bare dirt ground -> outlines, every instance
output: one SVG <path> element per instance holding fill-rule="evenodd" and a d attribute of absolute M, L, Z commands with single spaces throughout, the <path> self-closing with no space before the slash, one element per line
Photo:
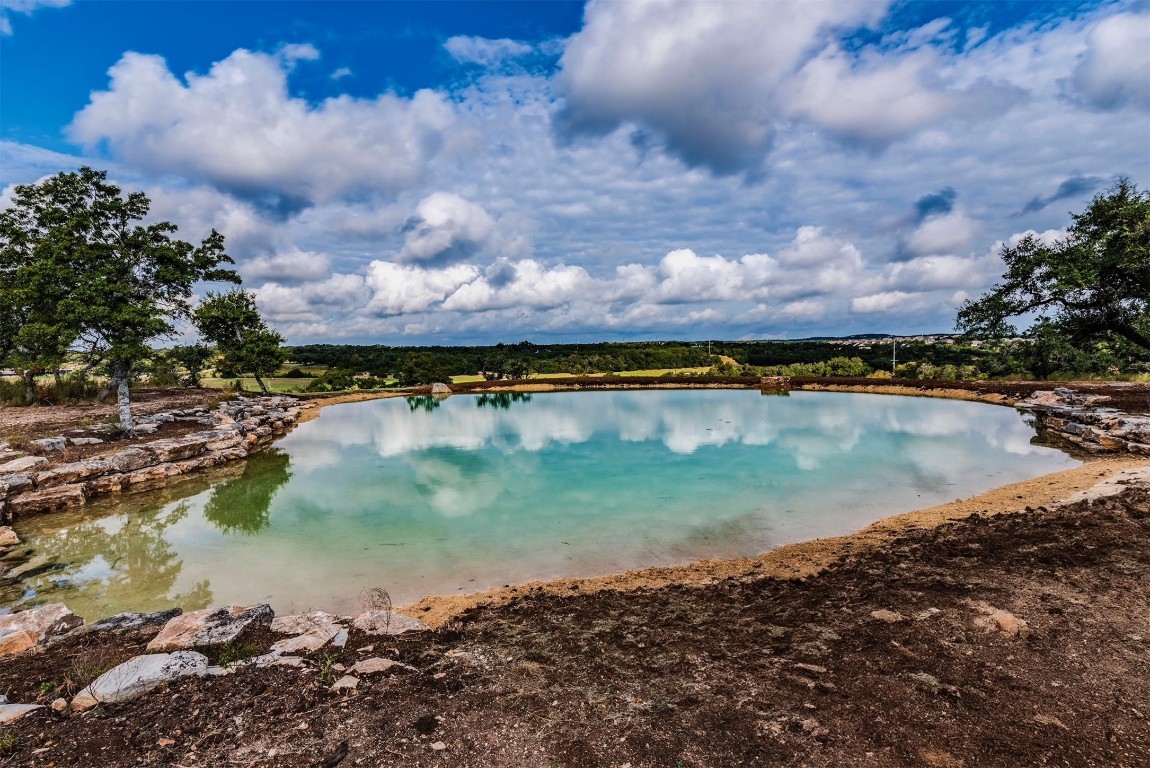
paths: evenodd
<path fill-rule="evenodd" d="M 161 424 L 158 432 L 133 438 L 102 435 L 80 431 L 84 428 L 119 421 L 114 397 L 105 403 L 89 402 L 66 405 L 40 406 L 0 406 L 0 441 L 22 444 L 28 440 L 57 435 L 99 437 L 105 443 L 85 446 L 72 446 L 45 455 L 53 465 L 76 461 L 123 449 L 137 443 L 178 436 L 204 429 L 203 425 L 173 422 Z M 132 408 L 134 416 L 145 416 L 165 411 L 211 406 L 221 398 L 220 390 L 184 388 L 138 389 L 132 391 Z"/>
<path fill-rule="evenodd" d="M 1119 496 L 1016 515 L 976 515 L 930 529 L 908 531 L 876 549 L 840 558 L 819 574 L 791 580 L 760 575 L 755 568 L 707 584 L 558 595 L 532 591 L 503 606 L 473 609 L 435 632 L 381 640 L 353 633 L 345 649 L 316 652 L 311 669 L 242 670 L 233 676 L 182 681 L 129 704 L 107 705 L 71 718 L 41 709 L 6 729 L 4 766 L 697 766 L 1147 766 L 1150 757 L 1150 492 L 1131 486 Z M 0 664 L 0 689 L 15 701 L 50 700 L 93 673 L 142 651 L 143 639 L 95 641 L 90 637 L 43 654 L 17 657 Z M 340 695 L 328 689 L 338 669 L 368 655 L 386 655 L 416 669 L 362 680 L 357 690 Z M 271 638 L 265 634 L 247 639 L 248 653 L 263 647 Z"/>

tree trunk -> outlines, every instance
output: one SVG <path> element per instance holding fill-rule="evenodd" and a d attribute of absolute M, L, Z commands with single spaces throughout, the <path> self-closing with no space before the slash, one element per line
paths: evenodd
<path fill-rule="evenodd" d="M 112 379 L 116 389 L 121 431 L 126 435 L 134 436 L 134 425 L 131 410 L 129 388 L 129 367 L 126 361 L 113 361 L 111 365 Z"/>
<path fill-rule="evenodd" d="M 258 373 L 252 373 L 257 382 L 262 392 L 265 396 L 270 394 L 268 389 L 265 383 L 261 377 Z"/>
<path fill-rule="evenodd" d="M 62 383 L 62 379 L 59 368 L 55 368 L 53 372 L 54 377 L 56 386 L 59 387 Z"/>
<path fill-rule="evenodd" d="M 23 375 L 25 386 L 24 400 L 26 404 L 30 405 L 34 402 L 35 394 L 35 375 L 31 369 L 25 369 Z"/>

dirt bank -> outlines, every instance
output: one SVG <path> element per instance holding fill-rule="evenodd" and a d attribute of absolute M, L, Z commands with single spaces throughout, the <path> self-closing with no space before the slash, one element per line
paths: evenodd
<path fill-rule="evenodd" d="M 701 584 L 562 595 L 533 589 L 506 604 L 473 609 L 438 631 L 381 640 L 353 631 L 344 648 L 315 651 L 307 668 L 244 669 L 224 677 L 186 679 L 129 703 L 104 705 L 79 716 L 37 710 L 3 731 L 0 765 L 11 766 L 499 766 L 684 766 L 929 766 L 938 768 L 1063 765 L 1135 768 L 1150 762 L 1150 495 L 1132 484 L 1121 495 L 1018 515 L 976 515 L 928 529 L 909 528 L 873 547 L 840 556 L 818 574 L 796 579 L 764 574 L 755 567 Z M 142 651 L 144 639 L 87 636 L 40 655 L 11 658 L 0 664 L 0 690 L 16 701 L 49 701 L 94 673 Z M 414 668 L 362 677 L 355 690 L 340 694 L 329 689 L 342 669 L 371 654 L 397 659 Z M 229 654 L 257 652 L 272 639 L 264 633 L 225 651 Z"/>

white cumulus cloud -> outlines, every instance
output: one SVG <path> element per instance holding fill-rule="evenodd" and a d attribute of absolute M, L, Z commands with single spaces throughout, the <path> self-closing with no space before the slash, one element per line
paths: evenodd
<path fill-rule="evenodd" d="M 287 75 L 296 62 L 318 54 L 310 45 L 283 46 L 278 55 L 239 50 L 213 65 L 207 74 L 188 73 L 181 79 L 170 71 L 162 57 L 128 52 L 111 68 L 109 89 L 92 94 L 90 102 L 75 117 L 68 131 L 73 139 L 90 146 L 105 143 L 120 160 L 134 168 L 153 173 L 176 173 L 247 198 L 271 197 L 282 203 L 299 205 L 363 193 L 395 194 L 426 179 L 429 162 L 444 150 L 456 120 L 454 108 L 442 94 L 422 89 L 408 99 L 388 92 L 368 100 L 339 95 L 314 105 L 288 94 Z"/>

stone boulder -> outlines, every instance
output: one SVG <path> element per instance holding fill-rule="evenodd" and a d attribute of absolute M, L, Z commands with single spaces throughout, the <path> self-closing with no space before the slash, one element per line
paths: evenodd
<path fill-rule="evenodd" d="M 190 676 L 202 677 L 207 674 L 208 660 L 205 655 L 192 651 L 180 651 L 173 653 L 166 653 L 137 656 L 103 674 L 74 697 L 71 704 L 73 710 L 82 711 L 102 703 L 116 703 L 131 700 L 144 694 L 167 682 Z"/>
<path fill-rule="evenodd" d="M 118 634 L 133 633 L 151 626 L 163 625 L 182 613 L 182 609 L 177 607 L 164 611 L 149 613 L 138 613 L 126 612 L 115 615 L 90 624 L 86 624 L 72 631 L 69 636 L 85 635 L 95 633 L 111 633 Z"/>
<path fill-rule="evenodd" d="M 211 608 L 185 613 L 168 621 L 160 632 L 146 647 L 150 651 L 180 650 L 218 645 L 235 641 L 246 629 L 269 626 L 274 618 L 274 612 L 268 604 L 252 606 L 227 606 L 215 609 Z"/>
<path fill-rule="evenodd" d="M 63 435 L 43 438 L 29 441 L 29 444 L 44 452 L 53 452 L 63 450 L 67 444 L 67 440 Z"/>
<path fill-rule="evenodd" d="M 17 720 L 32 711 L 43 708 L 43 705 L 25 704 L 9 704 L 0 704 L 0 725 L 8 724 Z"/>
<path fill-rule="evenodd" d="M 271 646 L 271 652 L 277 654 L 287 654 L 317 650 L 335 638 L 342 629 L 339 617 L 321 611 L 275 618 L 270 625 L 273 632 L 292 635 L 293 637 L 278 641 Z"/>
<path fill-rule="evenodd" d="M 47 459 L 41 456 L 25 456 L 20 458 L 14 459 L 0 464 L 0 475 L 17 474 L 23 474 L 42 467 L 46 467 L 49 463 Z"/>
<path fill-rule="evenodd" d="M 411 631 L 425 631 L 430 628 L 420 621 L 391 611 L 381 610 L 375 610 L 361 613 L 353 619 L 353 626 L 368 634 L 377 635 L 396 635 Z"/>
<path fill-rule="evenodd" d="M 49 639 L 67 632 L 83 624 L 83 619 L 71 611 L 64 604 L 50 604 L 24 611 L 0 616 L 0 656 L 21 652 L 37 646 Z"/>
<path fill-rule="evenodd" d="M 452 394 L 452 390 L 447 384 L 439 382 L 431 384 L 431 394 L 436 395 L 448 395 Z"/>
<path fill-rule="evenodd" d="M 0 548 L 5 548 L 15 546 L 20 544 L 20 541 L 17 535 L 11 527 L 7 526 L 0 526 Z"/>

